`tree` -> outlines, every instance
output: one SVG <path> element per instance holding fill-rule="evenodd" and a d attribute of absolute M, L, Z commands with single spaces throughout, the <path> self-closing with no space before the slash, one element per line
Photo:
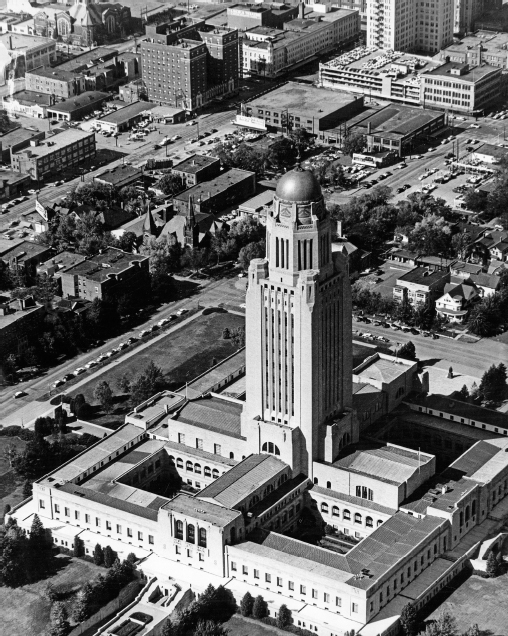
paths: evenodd
<path fill-rule="evenodd" d="M 229 636 L 230 630 L 217 623 L 213 621 L 208 620 L 206 621 L 200 621 L 198 622 L 194 632 L 194 636 Z"/>
<path fill-rule="evenodd" d="M 277 617 L 277 625 L 280 629 L 284 629 L 286 626 L 290 625 L 292 621 L 291 612 L 285 604 L 281 604 Z"/>
<path fill-rule="evenodd" d="M 458 391 L 455 398 L 461 401 L 466 402 L 469 400 L 470 395 L 469 390 L 466 384 L 464 384 L 460 390 L 461 391 Z"/>
<path fill-rule="evenodd" d="M 86 582 L 77 594 L 72 609 L 72 618 L 77 624 L 85 620 L 91 616 L 93 612 L 93 601 L 94 591 L 90 582 Z"/>
<path fill-rule="evenodd" d="M 129 378 L 127 374 L 125 374 L 119 378 L 117 382 L 117 388 L 124 393 L 129 393 L 130 391 L 130 382 Z"/>
<path fill-rule="evenodd" d="M 272 143 L 269 149 L 268 158 L 271 163 L 280 167 L 289 167 L 295 164 L 297 156 L 297 149 L 293 140 L 284 136 Z"/>
<path fill-rule="evenodd" d="M 196 248 L 187 248 L 182 255 L 182 265 L 188 267 L 196 272 L 200 269 L 208 264 L 209 260 L 209 253 L 207 249 L 203 248 L 202 249 Z"/>
<path fill-rule="evenodd" d="M 496 578 L 499 574 L 499 569 L 498 565 L 494 551 L 491 551 L 487 559 L 486 570 L 487 574 L 492 578 Z"/>
<path fill-rule="evenodd" d="M 163 175 L 160 179 L 157 184 L 157 188 L 161 190 L 165 195 L 174 195 L 180 193 L 184 188 L 184 184 L 182 180 L 177 174 L 168 173 Z"/>
<path fill-rule="evenodd" d="M 247 617 L 252 615 L 254 600 L 251 594 L 247 591 L 243 597 L 241 601 L 240 607 L 240 611 L 243 616 Z"/>
<path fill-rule="evenodd" d="M 50 613 L 50 622 L 51 624 L 49 632 L 49 636 L 67 636 L 71 629 L 69 624 L 67 610 L 65 604 L 57 601 L 52 605 Z"/>
<path fill-rule="evenodd" d="M 74 538 L 73 547 L 73 554 L 75 557 L 79 557 L 83 556 L 84 552 L 84 541 L 77 536 Z"/>
<path fill-rule="evenodd" d="M 136 245 L 137 243 L 137 237 L 135 233 L 128 231 L 122 234 L 117 240 L 117 244 L 116 246 L 120 249 L 125 252 L 131 253 Z"/>
<path fill-rule="evenodd" d="M 405 636 L 416 636 L 418 629 L 417 611 L 412 603 L 407 603 L 403 608 L 401 612 L 400 619 L 400 623 Z"/>
<path fill-rule="evenodd" d="M 441 254 L 446 255 L 450 252 L 451 240 L 451 229 L 448 223 L 443 216 L 438 216 L 435 214 L 428 214 L 415 224 L 414 228 L 409 235 L 409 248 L 423 255 Z"/>
<path fill-rule="evenodd" d="M 501 363 L 497 366 L 493 365 L 483 374 L 479 390 L 481 394 L 486 400 L 499 402 L 503 399 L 506 389 L 507 370 L 504 364 Z"/>
<path fill-rule="evenodd" d="M 106 381 L 100 381 L 96 386 L 94 390 L 94 399 L 100 403 L 105 413 L 110 413 L 113 409 L 113 394 L 109 385 Z"/>
<path fill-rule="evenodd" d="M 234 346 L 239 349 L 245 346 L 245 329 L 242 327 L 238 327 L 230 331 L 231 336 Z"/>
<path fill-rule="evenodd" d="M 454 616 L 446 610 L 444 610 L 437 620 L 431 623 L 428 623 L 423 636 L 458 636 L 456 621 Z"/>
<path fill-rule="evenodd" d="M 246 271 L 249 267 L 250 261 L 256 258 L 264 258 L 266 253 L 266 248 L 265 241 L 261 240 L 263 241 L 249 243 L 241 249 L 238 256 L 238 260 L 242 268 Z"/>
<path fill-rule="evenodd" d="M 27 580 L 26 560 L 27 546 L 27 539 L 25 533 L 17 524 L 14 520 L 8 528 L 2 543 L 2 553 L 0 561 L 0 577 L 4 585 L 11 587 L 17 587 L 24 584 Z"/>
<path fill-rule="evenodd" d="M 365 136 L 361 134 L 348 131 L 346 135 L 343 140 L 342 149 L 344 153 L 351 156 L 355 153 L 362 153 L 365 149 L 367 145 L 367 141 Z"/>
<path fill-rule="evenodd" d="M 24 482 L 22 494 L 24 499 L 27 499 L 32 496 L 32 484 L 28 479 Z"/>
<path fill-rule="evenodd" d="M 258 595 L 254 601 L 252 612 L 252 616 L 258 620 L 266 617 L 268 613 L 268 607 L 267 603 L 261 595 Z"/>
<path fill-rule="evenodd" d="M 94 549 L 93 558 L 94 563 L 97 565 L 103 565 L 104 561 L 104 555 L 103 550 L 100 544 L 97 543 Z"/>
<path fill-rule="evenodd" d="M 177 631 L 172 622 L 171 619 L 168 618 L 165 622 L 160 633 L 160 636 L 177 636 Z"/>
<path fill-rule="evenodd" d="M 3 133 L 7 132 L 10 128 L 10 122 L 9 117 L 6 111 L 4 110 L 0 110 L 0 132 Z"/>
<path fill-rule="evenodd" d="M 411 360 L 416 360 L 416 352 L 414 343 L 411 342 L 413 341 L 409 341 L 402 345 L 399 349 L 397 355 L 401 358 Z"/>
<path fill-rule="evenodd" d="M 116 555 L 112 548 L 108 545 L 104 548 L 103 554 L 104 562 L 104 566 L 107 568 L 111 568 L 113 565 L 115 561 L 116 557 Z"/>
<path fill-rule="evenodd" d="M 314 145 L 314 139 L 313 135 L 303 128 L 296 128 L 290 131 L 289 136 L 294 145 L 298 153 L 300 157 L 309 146 Z"/>

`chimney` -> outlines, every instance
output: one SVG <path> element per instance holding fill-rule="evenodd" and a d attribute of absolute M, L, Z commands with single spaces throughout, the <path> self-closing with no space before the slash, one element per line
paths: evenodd
<path fill-rule="evenodd" d="M 12 50 L 13 50 L 12 43 L 12 35 L 9 35 L 9 49 Z"/>
<path fill-rule="evenodd" d="M 299 7 L 299 11 L 298 15 L 299 19 L 304 19 L 304 3 L 302 2 L 300 2 Z"/>
<path fill-rule="evenodd" d="M 367 122 L 367 134 L 371 135 L 371 122 L 369 122 L 371 121 Z"/>

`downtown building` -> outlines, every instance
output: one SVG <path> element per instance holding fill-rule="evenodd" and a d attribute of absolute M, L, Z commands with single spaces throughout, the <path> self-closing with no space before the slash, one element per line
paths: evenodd
<path fill-rule="evenodd" d="M 267 598 L 272 618 L 284 603 L 292 613 L 292 623 L 321 636 L 342 636 L 353 631 L 361 636 L 394 636 L 399 633 L 399 615 L 407 602 L 420 609 L 468 565 L 473 545 L 497 532 L 508 509 L 508 418 L 497 412 L 496 430 L 485 437 L 479 424 L 486 409 L 473 422 L 456 420 L 447 411 L 448 424 L 476 433 L 449 467 L 437 475 L 434 454 L 361 435 L 371 420 L 372 397 L 387 403 L 390 411 L 404 402 L 412 405 L 403 415 L 436 420 L 443 429 L 444 408 L 412 399 L 417 364 L 376 353 L 353 370 L 351 294 L 346 256 L 332 250 L 333 225 L 315 176 L 299 167 L 280 178 L 266 220 L 266 257 L 251 260 L 247 277 L 245 375 L 242 390 L 234 387 L 243 366 L 236 352 L 180 391 L 163 391 L 136 407 L 125 417 L 125 424 L 32 485 L 34 494 L 9 512 L 22 528 L 30 528 L 37 513 L 55 545 L 71 551 L 77 537 L 90 556 L 96 544 L 113 545 L 121 557 L 133 551 L 143 562 L 144 572 L 155 572 L 161 590 L 176 584 L 201 592 L 211 580 L 230 589 L 239 603 L 245 591 Z M 351 548 L 338 548 L 332 538 L 317 546 L 296 537 L 301 523 L 310 516 L 350 537 Z M 177 478 L 181 484 L 175 494 L 167 494 Z M 411 422 L 405 428 L 405 439 L 411 442 Z"/>
<path fill-rule="evenodd" d="M 407 0 L 367 0 L 367 45 L 394 51 L 410 51 L 431 54 L 435 54 L 453 42 L 454 8 L 454 0 L 434 0 L 430 2 Z"/>
<path fill-rule="evenodd" d="M 149 100 L 158 104 L 184 108 L 188 111 L 193 111 L 203 106 L 216 97 L 232 93 L 238 88 L 238 31 L 234 29 L 207 26 L 204 21 L 183 27 L 179 21 L 146 27 L 147 39 L 141 42 L 141 72 Z"/>

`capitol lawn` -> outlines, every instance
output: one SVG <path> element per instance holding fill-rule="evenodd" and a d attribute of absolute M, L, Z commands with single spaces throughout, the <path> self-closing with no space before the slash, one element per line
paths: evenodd
<path fill-rule="evenodd" d="M 70 392 L 71 397 L 81 392 L 89 404 L 95 404 L 93 393 L 98 382 L 104 380 L 108 382 L 115 396 L 115 411 L 108 415 L 98 412 L 89 420 L 97 424 L 115 428 L 124 421 L 125 413 L 129 411 L 128 396 L 124 396 L 117 386 L 118 380 L 125 375 L 129 378 L 133 378 L 144 370 L 151 361 L 163 370 L 167 389 L 174 390 L 180 388 L 188 381 L 192 380 L 213 366 L 214 361 L 219 362 L 235 352 L 235 347 L 231 339 L 223 340 L 222 333 L 224 328 L 234 329 L 245 325 L 245 320 L 243 316 L 227 313 L 213 313 L 206 315 L 201 315 L 181 328 L 154 342 L 142 350 L 133 354 L 122 362 L 106 367 L 101 376 Z"/>
<path fill-rule="evenodd" d="M 88 562 L 59 554 L 57 561 L 59 568 L 56 574 L 49 578 L 14 589 L 6 587 L 0 587 L 0 614 L 2 621 L 1 633 L 10 636 L 41 636 L 48 627 L 51 603 L 43 594 L 46 584 L 51 583 L 57 591 L 61 593 L 70 607 L 75 594 L 84 584 L 99 573 L 104 573 L 105 569 Z"/>

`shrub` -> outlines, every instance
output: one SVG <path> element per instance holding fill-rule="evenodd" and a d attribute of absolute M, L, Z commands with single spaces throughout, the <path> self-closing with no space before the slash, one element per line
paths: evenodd
<path fill-rule="evenodd" d="M 291 615 L 291 611 L 289 610 L 285 604 L 281 604 L 277 617 L 277 626 L 281 629 L 285 628 L 287 625 L 291 624 L 292 619 Z"/>
<path fill-rule="evenodd" d="M 262 619 L 267 617 L 268 611 L 268 607 L 267 603 L 261 595 L 258 595 L 255 600 L 253 606 L 252 612 L 252 616 L 257 619 Z"/>
<path fill-rule="evenodd" d="M 253 610 L 254 600 L 251 594 L 247 591 L 242 599 L 240 606 L 240 611 L 243 616 L 251 616 Z"/>

